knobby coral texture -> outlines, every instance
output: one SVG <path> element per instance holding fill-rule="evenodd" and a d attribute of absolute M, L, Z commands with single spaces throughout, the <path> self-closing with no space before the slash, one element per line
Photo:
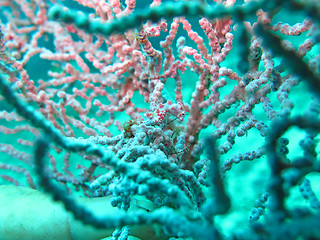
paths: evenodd
<path fill-rule="evenodd" d="M 155 226 L 154 239 L 320 239 L 320 182 L 319 137 L 320 57 L 319 53 L 320 25 L 320 6 L 317 0 L 209 0 L 205 1 L 117 0 L 0 0 L 1 13 L 0 52 L 0 169 L 1 185 L 25 186 L 51 195 L 78 219 L 98 229 L 104 228 L 113 229 L 112 239 L 125 239 L 134 233 L 133 228 L 138 225 Z M 76 198 L 98 198 L 111 196 L 101 208 L 118 208 L 121 214 L 109 214 L 98 217 L 76 201 Z M 143 202 L 133 211 L 127 211 L 138 196 Z"/>

